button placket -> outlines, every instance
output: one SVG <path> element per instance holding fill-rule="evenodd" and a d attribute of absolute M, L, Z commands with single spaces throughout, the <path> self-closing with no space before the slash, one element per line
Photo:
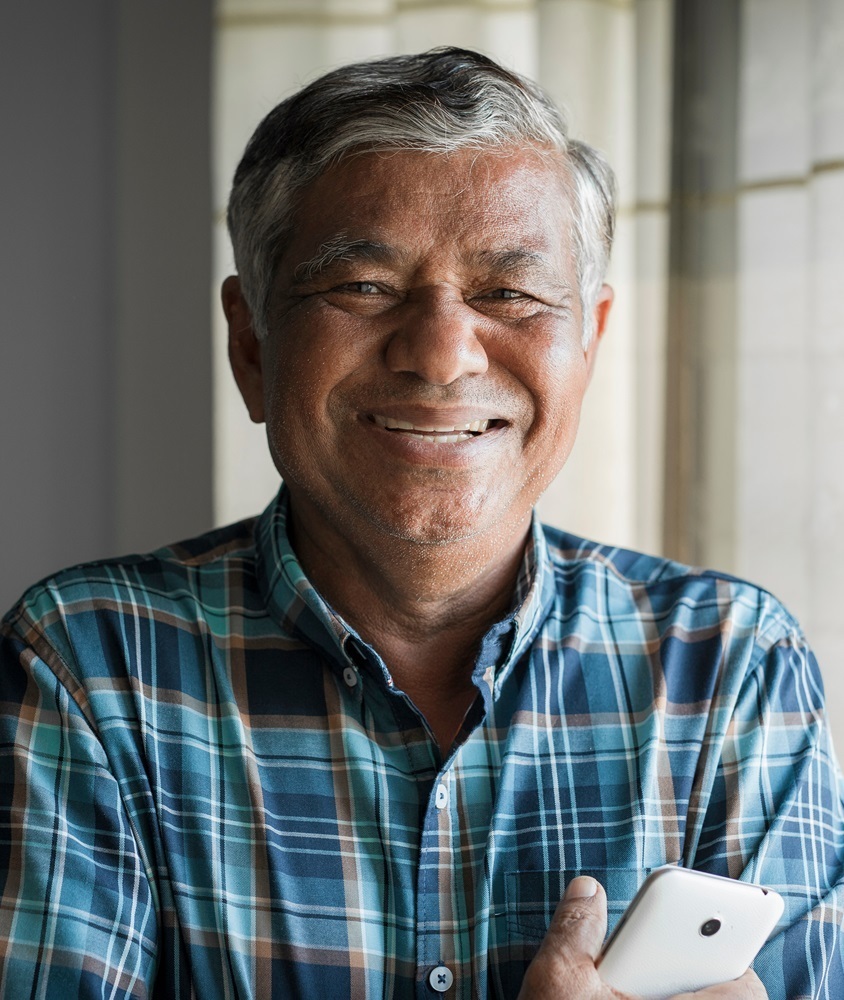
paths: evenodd
<path fill-rule="evenodd" d="M 417 962 L 421 974 L 420 985 L 436 994 L 440 993 L 452 996 L 459 993 L 454 972 L 457 949 L 453 934 L 440 927 L 443 915 L 439 872 L 443 864 L 449 864 L 456 848 L 454 841 L 455 831 L 453 827 L 456 818 L 450 810 L 452 775 L 452 761 L 441 768 L 428 792 L 417 879 Z"/>

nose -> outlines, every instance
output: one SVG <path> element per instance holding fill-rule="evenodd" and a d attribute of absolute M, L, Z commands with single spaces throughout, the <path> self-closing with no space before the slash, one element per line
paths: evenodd
<path fill-rule="evenodd" d="M 459 297 L 454 296 L 441 289 L 431 289 L 405 303 L 398 325 L 391 335 L 386 351 L 386 363 L 392 372 L 411 372 L 430 384 L 447 385 L 468 374 L 483 374 L 488 368 L 487 354 L 478 336 L 483 318 Z"/>

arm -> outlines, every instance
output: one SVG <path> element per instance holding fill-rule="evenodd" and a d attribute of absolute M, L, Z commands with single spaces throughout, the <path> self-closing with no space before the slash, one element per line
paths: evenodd
<path fill-rule="evenodd" d="M 780 614 L 751 647 L 740 638 L 728 645 L 721 690 L 716 698 L 689 814 L 685 861 L 686 865 L 771 886 L 784 896 L 786 909 L 780 929 L 753 964 L 771 1000 L 836 1000 L 844 995 L 841 930 L 844 907 L 844 814 L 840 776 L 825 720 L 823 690 L 816 663 L 800 632 Z M 617 997 L 595 978 L 594 962 L 604 931 L 603 923 L 588 946 L 575 934 L 575 949 L 568 936 L 575 932 L 565 902 L 560 922 L 556 916 L 542 950 L 528 972 L 522 999 L 601 1000 Z M 730 991 L 748 988 L 744 979 L 718 988 L 713 997 L 757 996 Z M 581 902 L 574 909 L 587 915 L 587 905 Z"/>
<path fill-rule="evenodd" d="M 623 996 L 603 983 L 594 965 L 606 932 L 606 898 L 602 887 L 588 876 L 573 879 L 556 911 L 540 950 L 527 971 L 518 1000 L 626 1000 Z M 693 1000 L 765 1000 L 767 994 L 755 974 L 751 970 L 738 980 L 696 992 Z M 673 1000 L 692 1000 L 692 995 L 685 994 Z"/>
<path fill-rule="evenodd" d="M 55 998 L 116 996 L 145 997 L 151 993 L 156 959 L 157 922 L 153 889 L 124 800 L 124 790 L 116 780 L 85 694 L 64 662 L 51 651 L 42 650 L 42 658 L 7 624 L 0 636 L 0 996 Z"/>
<path fill-rule="evenodd" d="M 844 966 L 841 949 L 841 931 L 844 914 L 844 815 L 841 774 L 836 761 L 825 716 L 823 688 L 815 660 L 798 629 L 791 628 L 766 649 L 749 671 L 741 688 L 720 751 L 718 764 L 707 802 L 692 866 L 769 886 L 784 895 L 786 909 L 780 931 L 764 948 L 754 965 L 773 1000 L 795 1000 L 803 997 L 830 1000 L 844 996 Z"/>

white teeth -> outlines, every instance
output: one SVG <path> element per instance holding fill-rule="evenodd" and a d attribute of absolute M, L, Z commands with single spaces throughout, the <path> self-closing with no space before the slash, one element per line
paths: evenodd
<path fill-rule="evenodd" d="M 454 426 L 416 425 L 402 420 L 376 415 L 372 417 L 377 426 L 391 430 L 398 430 L 412 432 L 410 436 L 439 442 L 443 441 L 449 443 L 468 439 L 472 433 L 482 433 L 487 430 L 491 421 L 487 419 L 474 421 Z"/>
<path fill-rule="evenodd" d="M 457 433 L 449 435 L 428 433 L 426 434 L 410 432 L 407 436 L 422 440 L 431 441 L 438 443 L 454 443 L 471 439 L 473 434 L 467 433 Z"/>
<path fill-rule="evenodd" d="M 388 429 L 411 430 L 415 429 L 413 424 L 407 422 L 384 417 L 375 416 L 375 421 L 378 425 Z"/>

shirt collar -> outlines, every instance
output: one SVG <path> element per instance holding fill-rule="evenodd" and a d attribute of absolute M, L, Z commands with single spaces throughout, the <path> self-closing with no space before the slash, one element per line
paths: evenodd
<path fill-rule="evenodd" d="M 282 484 L 280 491 L 256 522 L 255 533 L 258 581 L 270 613 L 286 632 L 317 648 L 333 662 L 343 665 L 349 661 L 344 651 L 344 645 L 352 631 L 323 599 L 307 578 L 291 546 L 287 531 L 289 501 L 286 489 Z"/>
<path fill-rule="evenodd" d="M 364 650 L 388 677 L 381 659 L 328 604 L 308 580 L 290 544 L 287 531 L 288 495 L 284 486 L 256 522 L 255 532 L 258 580 L 271 615 L 285 630 L 321 652 L 342 669 Z M 511 609 L 505 617 L 493 625 L 483 637 L 473 677 L 478 685 L 496 698 L 504 681 L 520 658 L 526 653 L 549 613 L 554 597 L 554 574 L 543 529 L 534 513 Z"/>

